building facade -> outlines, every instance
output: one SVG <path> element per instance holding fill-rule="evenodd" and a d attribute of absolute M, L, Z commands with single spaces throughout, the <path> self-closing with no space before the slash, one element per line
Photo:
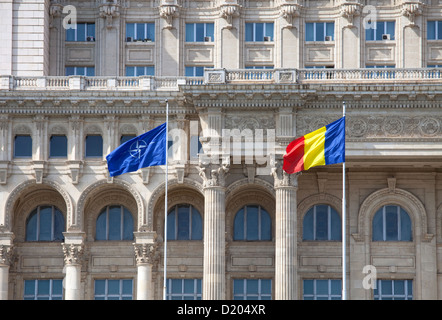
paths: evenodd
<path fill-rule="evenodd" d="M 439 299 L 442 295 L 442 118 L 442 0 L 413 1 L 397 0 L 370 1 L 222 0 L 3 0 L 0 4 L 0 147 L 0 300 L 41 299 L 91 300 L 96 299 L 295 299 L 342 299 L 342 225 L 346 227 L 346 287 L 348 299 Z M 282 171 L 282 157 L 289 142 L 341 117 L 346 106 L 346 221 L 342 224 L 342 164 L 318 167 L 291 176 Z M 166 204 L 166 166 L 150 167 L 110 178 L 105 156 L 123 143 L 165 122 L 168 105 L 169 139 Z"/>

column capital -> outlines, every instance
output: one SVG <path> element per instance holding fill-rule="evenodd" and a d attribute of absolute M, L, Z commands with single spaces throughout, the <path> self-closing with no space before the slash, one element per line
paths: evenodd
<path fill-rule="evenodd" d="M 289 174 L 283 170 L 282 165 L 283 167 L 283 161 L 282 157 L 278 157 L 278 158 L 273 157 L 270 162 L 271 168 L 271 173 L 274 179 L 274 188 L 280 188 L 287 187 L 296 188 L 297 190 L 298 184 L 298 175 L 300 175 L 300 173 L 293 174 Z"/>
<path fill-rule="evenodd" d="M 13 249 L 14 249 L 13 245 L 2 245 L 4 244 L 0 245 L 0 266 L 10 266 L 13 261 Z"/>
<path fill-rule="evenodd" d="M 159 253 L 157 249 L 158 247 L 158 242 L 153 242 L 155 243 L 133 243 L 137 265 L 144 264 L 148 264 L 153 265 L 159 262 Z"/>
<path fill-rule="evenodd" d="M 200 177 L 203 179 L 203 187 L 205 188 L 216 187 L 220 187 L 225 188 L 225 179 L 229 171 L 230 165 L 229 157 L 225 157 L 220 164 L 214 163 L 209 160 L 200 157 L 198 169 Z"/>
<path fill-rule="evenodd" d="M 84 248 L 84 244 L 62 243 L 62 245 L 64 256 L 64 260 L 66 265 L 80 265 L 83 257 Z"/>

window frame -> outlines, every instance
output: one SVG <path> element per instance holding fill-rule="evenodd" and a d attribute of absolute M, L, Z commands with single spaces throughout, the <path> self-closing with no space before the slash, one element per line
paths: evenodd
<path fill-rule="evenodd" d="M 410 214 L 404 209 L 400 205 L 394 204 L 387 204 L 378 209 L 373 216 L 372 221 L 372 236 L 371 238 L 372 242 L 413 242 L 413 223 Z M 397 228 L 395 238 L 392 240 L 386 238 L 388 237 L 387 232 L 388 227 L 387 224 L 387 219 L 386 214 L 387 216 L 386 207 L 396 207 L 397 222 L 396 225 Z M 404 232 L 402 229 L 402 213 L 408 216 L 410 229 L 409 231 L 410 235 L 410 240 L 405 240 L 401 239 Z M 383 213 L 382 214 L 382 220 L 381 226 L 376 226 L 382 228 L 382 239 L 380 240 L 375 238 L 375 220 L 379 214 Z"/>
<path fill-rule="evenodd" d="M 272 300 L 273 283 L 272 278 L 260 278 L 256 279 L 244 278 L 233 278 L 232 291 L 233 300 L 250 300 L 248 299 L 257 300 Z M 257 292 L 249 292 L 248 287 L 250 281 L 255 281 L 258 280 L 258 285 Z M 263 281 L 270 281 L 270 293 L 262 293 L 263 287 Z M 235 292 L 235 288 L 242 285 L 242 289 L 240 293 Z"/>
<path fill-rule="evenodd" d="M 187 43 L 202 42 L 208 42 L 212 43 L 214 42 L 215 30 L 215 26 L 214 22 L 187 22 L 189 23 L 185 23 L 185 42 Z M 204 28 L 202 40 L 197 39 L 197 25 L 203 25 L 203 30 Z M 191 30 L 190 26 L 193 25 L 193 28 L 191 38 L 189 34 L 187 33 Z M 211 37 L 210 41 L 205 41 L 206 36 L 207 37 Z M 212 30 L 208 30 L 208 25 L 212 25 Z"/>
<path fill-rule="evenodd" d="M 128 77 L 149 76 L 155 76 L 155 67 L 154 65 L 148 66 L 132 66 L 128 65 L 130 66 L 126 66 L 125 71 L 125 75 Z M 134 68 L 133 71 L 133 75 L 129 75 L 129 68 Z M 139 74 L 139 70 L 143 70 L 142 74 Z"/>
<path fill-rule="evenodd" d="M 395 39 L 396 25 L 396 20 L 386 20 L 384 21 L 377 21 L 374 28 L 367 28 L 365 34 L 365 41 L 393 41 L 397 39 Z M 388 30 L 388 25 L 389 23 L 393 23 L 393 33 L 389 33 Z M 382 37 L 383 34 L 389 34 L 391 39 L 387 40 L 383 40 Z M 379 35 L 378 29 L 379 31 L 378 26 L 381 22 L 383 25 L 382 31 Z M 381 39 L 377 39 L 380 34 Z M 373 36 L 373 39 L 371 39 L 371 36 Z"/>
<path fill-rule="evenodd" d="M 134 283 L 133 279 L 122 278 L 120 279 L 109 279 L 105 278 L 107 279 L 94 279 L 94 300 L 133 300 L 134 298 Z M 118 281 L 119 283 L 119 291 L 118 295 L 114 294 L 109 294 L 109 281 Z M 131 295 L 123 293 L 124 281 L 130 281 L 131 283 Z M 104 288 L 105 292 L 97 294 L 96 290 L 97 288 L 97 281 L 104 281 Z M 118 297 L 118 299 L 109 299 L 109 297 Z M 97 297 L 101 297 L 104 299 L 97 299 Z M 129 298 L 130 296 L 130 299 L 126 299 L 124 298 Z"/>
<path fill-rule="evenodd" d="M 316 279 L 306 278 L 308 279 L 303 279 L 303 292 L 302 294 L 303 300 L 319 300 L 317 299 L 320 298 L 328 298 L 326 299 L 319 299 L 320 300 L 341 300 L 342 298 L 342 279 L 332 279 L 334 278 L 326 279 Z M 327 292 L 326 294 L 322 293 L 318 293 L 318 281 L 327 281 Z M 332 293 L 332 281 L 336 281 L 339 282 L 341 290 L 340 289 L 339 294 L 336 294 Z M 306 281 L 313 281 L 313 292 L 311 293 L 307 293 L 307 295 L 305 291 L 306 289 Z M 305 299 L 307 298 L 312 298 L 310 299 Z"/>
<path fill-rule="evenodd" d="M 330 42 L 336 41 L 335 40 L 335 22 L 333 21 L 323 21 L 319 22 L 306 22 L 305 25 L 305 42 L 326 42 L 325 37 L 327 36 L 331 36 L 332 38 Z M 309 40 L 307 36 L 308 25 L 310 25 L 310 23 L 313 27 L 313 40 Z M 322 26 L 323 32 L 323 39 L 317 39 L 317 29 L 318 25 L 324 25 Z M 327 34 L 328 32 L 328 26 L 329 26 L 332 25 L 333 27 L 333 31 L 331 35 Z"/>
<path fill-rule="evenodd" d="M 338 242 L 342 241 L 342 218 L 338 211 L 330 205 L 325 203 L 319 203 L 321 204 L 316 204 L 309 208 L 304 215 L 302 221 L 302 241 L 327 241 Z M 317 239 L 317 208 L 320 206 L 327 206 L 327 239 Z M 306 218 L 310 213 L 313 215 L 312 220 L 312 239 L 306 239 Z M 340 230 L 333 232 L 332 228 L 333 222 Z M 332 239 L 332 234 L 335 233 L 339 235 L 339 239 Z M 339 221 L 332 221 L 334 215 Z"/>
<path fill-rule="evenodd" d="M 376 279 L 376 286 L 373 290 L 373 300 L 413 300 L 413 279 Z M 395 284 L 404 281 L 404 294 L 395 293 Z M 383 284 L 391 281 L 391 294 L 383 294 L 382 292 L 383 288 Z"/>
<path fill-rule="evenodd" d="M 84 145 L 84 157 L 88 159 L 98 159 L 103 157 L 103 153 L 104 143 L 103 138 L 101 134 L 88 134 L 85 136 Z M 96 137 L 94 136 L 101 137 L 101 155 L 88 155 L 87 150 L 88 152 L 88 137 Z"/>
<path fill-rule="evenodd" d="M 29 159 L 33 157 L 33 142 L 32 135 L 30 134 L 16 134 L 14 137 L 14 143 L 13 158 L 18 159 Z M 30 150 L 26 150 L 26 151 L 30 151 L 30 154 L 27 153 L 29 152 L 26 152 L 26 155 L 18 155 L 16 154 L 17 148 L 17 143 L 21 143 L 16 141 L 18 137 L 28 137 L 30 140 Z"/>
<path fill-rule="evenodd" d="M 68 154 L 68 140 L 66 135 L 60 134 L 54 134 L 50 136 L 49 141 L 49 158 L 67 158 Z M 64 155 L 52 155 L 54 148 L 52 140 L 53 137 L 64 137 L 66 142 L 65 145 L 62 146 Z M 65 150 L 65 155 L 64 153 Z"/>
<path fill-rule="evenodd" d="M 433 41 L 442 40 L 442 20 L 427 20 L 427 40 Z M 434 23 L 434 39 L 430 39 L 429 37 L 430 23 Z M 439 29 L 440 27 L 440 31 Z"/>
<path fill-rule="evenodd" d="M 72 28 L 66 29 L 65 37 L 65 41 L 68 42 L 94 42 L 96 38 L 96 29 L 95 22 L 77 22 L 76 24 L 76 28 Z M 79 37 L 78 32 L 78 26 L 80 25 L 84 25 L 84 40 L 78 40 Z M 74 40 L 68 40 L 68 32 L 73 32 L 68 30 L 73 30 L 74 34 Z M 89 29 L 88 27 L 93 25 L 93 35 L 88 35 Z M 87 37 L 91 37 L 92 36 L 93 37 L 93 41 L 87 41 Z"/>
<path fill-rule="evenodd" d="M 133 41 L 140 42 L 155 42 L 155 22 L 126 22 L 125 27 L 126 42 L 131 42 L 126 40 L 130 37 L 128 34 L 128 27 L 129 25 L 133 25 Z M 143 38 L 138 39 L 138 25 L 144 25 L 143 32 Z M 149 34 L 150 35 L 154 36 L 152 38 L 148 38 Z"/>
<path fill-rule="evenodd" d="M 233 218 L 233 241 L 248 241 L 252 242 L 261 241 L 272 241 L 273 235 L 273 224 L 272 217 L 268 211 L 262 206 L 257 204 L 248 204 L 241 207 L 235 214 Z M 249 233 L 247 217 L 247 207 L 258 207 L 258 216 L 257 233 L 258 231 L 257 239 L 249 239 Z M 263 220 L 263 210 L 267 214 L 269 222 L 268 230 L 267 230 L 270 234 L 268 239 L 263 239 L 263 224 L 262 226 Z M 243 223 L 242 227 L 243 229 L 240 234 L 242 234 L 242 238 L 238 238 L 236 230 L 237 225 L 240 221 L 237 222 L 238 213 L 243 215 L 242 222 Z"/>
<path fill-rule="evenodd" d="M 95 76 L 95 67 L 93 66 L 65 66 L 65 76 Z M 70 69 L 73 68 L 74 73 L 73 74 L 69 74 L 67 73 L 71 73 L 67 71 Z"/>
<path fill-rule="evenodd" d="M 168 212 L 167 215 L 167 220 L 168 228 L 166 237 L 168 241 L 202 241 L 203 239 L 204 226 L 203 223 L 203 217 L 199 211 L 194 205 L 186 203 L 175 204 Z M 179 220 L 178 216 L 180 207 L 188 207 L 188 237 L 185 239 L 180 239 L 179 232 L 182 228 L 179 228 Z M 201 227 L 201 234 L 197 233 L 193 228 L 193 213 L 195 213 L 199 216 Z M 169 216 L 174 213 L 174 220 L 171 222 L 169 220 Z M 173 229 L 169 223 L 172 223 L 173 221 Z M 173 231 L 173 237 L 169 237 L 172 232 Z"/>
<path fill-rule="evenodd" d="M 244 41 L 246 42 L 273 42 L 274 40 L 275 27 L 274 22 L 245 22 L 244 29 Z M 262 39 L 257 39 L 257 34 L 256 29 L 257 25 L 261 25 L 259 24 L 263 24 Z M 269 41 L 265 41 L 263 37 L 266 37 L 270 35 L 267 35 L 267 29 L 268 29 L 271 24 L 271 26 L 272 32 L 270 36 L 270 39 Z M 253 27 L 252 28 L 252 40 L 248 39 L 248 33 L 247 31 L 249 26 Z"/>
<path fill-rule="evenodd" d="M 122 205 L 107 205 L 101 210 L 96 219 L 95 228 L 95 234 L 94 241 L 132 241 L 134 238 L 133 232 L 134 232 L 135 221 L 133 215 L 129 209 Z M 112 208 L 120 208 L 120 217 L 119 234 L 117 239 L 110 239 L 110 236 L 115 236 L 110 234 L 110 218 L 109 213 Z M 99 235 L 98 229 L 97 231 L 98 225 L 98 219 L 106 213 L 105 221 L 104 222 L 105 226 L 104 235 L 104 239 L 101 238 L 101 232 Z M 128 226 L 125 224 L 126 220 L 125 218 L 126 212 L 131 219 L 132 225 Z M 125 235 L 126 227 L 130 227 L 131 232 L 128 234 L 129 238 L 126 238 L 127 234 Z M 100 239 L 97 238 L 100 234 Z"/>
<path fill-rule="evenodd" d="M 65 230 L 65 222 L 66 224 L 65 218 L 61 210 L 56 207 L 57 206 L 51 205 L 39 205 L 32 210 L 29 214 L 26 219 L 25 238 L 25 242 L 62 242 L 64 239 L 63 233 Z M 42 207 L 51 207 L 51 223 L 50 230 L 51 234 L 49 240 L 41 240 L 41 219 L 40 215 Z M 35 239 L 28 239 L 28 234 L 30 219 L 35 215 L 37 215 L 36 219 L 35 234 Z M 60 230 L 55 230 L 56 226 L 55 223 L 56 215 L 57 211 L 59 213 L 59 217 L 61 217 L 63 223 L 61 233 L 61 239 L 55 239 L 56 233 Z"/>
<path fill-rule="evenodd" d="M 24 279 L 23 286 L 23 300 L 62 300 L 63 298 L 63 279 Z M 43 294 L 39 293 L 39 285 L 43 281 L 49 281 L 49 291 L 47 294 Z M 34 293 L 32 294 L 26 294 L 26 290 L 27 282 L 29 283 L 34 282 Z M 61 285 L 61 294 L 54 294 L 54 281 L 57 281 L 57 285 Z M 45 298 L 43 299 L 40 298 Z"/>
<path fill-rule="evenodd" d="M 202 300 L 202 279 L 200 278 L 185 279 L 179 278 L 181 279 L 173 278 L 167 278 L 166 285 L 166 300 Z M 185 293 L 185 281 L 193 281 L 193 293 Z M 181 281 L 181 293 L 173 293 L 173 283 L 176 281 Z M 194 298 L 192 299 L 185 299 L 187 298 Z"/>

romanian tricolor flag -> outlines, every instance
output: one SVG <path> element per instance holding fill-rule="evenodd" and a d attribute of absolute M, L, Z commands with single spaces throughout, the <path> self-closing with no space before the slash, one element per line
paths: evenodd
<path fill-rule="evenodd" d="M 289 144 L 286 149 L 286 153 L 283 158 L 283 170 L 290 174 L 308 169 L 315 166 L 335 164 L 345 162 L 345 116 L 321 128 L 296 139 Z"/>

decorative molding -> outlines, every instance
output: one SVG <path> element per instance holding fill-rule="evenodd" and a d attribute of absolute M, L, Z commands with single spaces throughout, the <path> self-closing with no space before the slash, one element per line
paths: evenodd
<path fill-rule="evenodd" d="M 293 4 L 285 3 L 280 6 L 279 11 L 280 9 L 280 15 L 288 22 L 287 27 L 291 28 L 294 27 L 294 19 L 300 15 L 301 6 L 297 4 Z"/>
<path fill-rule="evenodd" d="M 100 17 L 105 19 L 106 21 L 106 26 L 108 29 L 112 28 L 113 20 L 115 18 L 116 18 L 120 16 L 120 14 L 119 10 L 120 6 L 117 0 L 102 0 L 102 4 L 100 4 L 99 9 L 99 13 Z"/>
<path fill-rule="evenodd" d="M 240 7 L 237 3 L 229 4 L 223 3 L 220 7 L 220 17 L 224 18 L 226 20 L 227 24 L 228 25 L 224 28 L 230 29 L 234 28 L 233 27 L 233 18 L 237 17 L 240 15 L 239 10 L 240 12 Z"/>
<path fill-rule="evenodd" d="M 404 16 L 408 17 L 411 26 L 414 26 L 416 17 L 422 14 L 423 10 L 423 6 L 421 2 L 419 1 L 412 1 L 408 2 L 403 3 L 401 11 Z"/>
<path fill-rule="evenodd" d="M 350 26 L 353 26 L 354 20 L 356 16 L 360 15 L 361 11 L 361 4 L 357 3 L 349 3 L 345 2 L 341 4 L 340 9 L 340 13 L 342 17 L 346 18 L 349 23 Z"/>
<path fill-rule="evenodd" d="M 178 16 L 179 14 L 179 6 L 175 3 L 173 4 L 161 4 L 159 7 L 159 11 L 160 17 L 164 19 L 166 22 L 166 29 L 172 29 L 173 27 L 173 18 Z"/>

